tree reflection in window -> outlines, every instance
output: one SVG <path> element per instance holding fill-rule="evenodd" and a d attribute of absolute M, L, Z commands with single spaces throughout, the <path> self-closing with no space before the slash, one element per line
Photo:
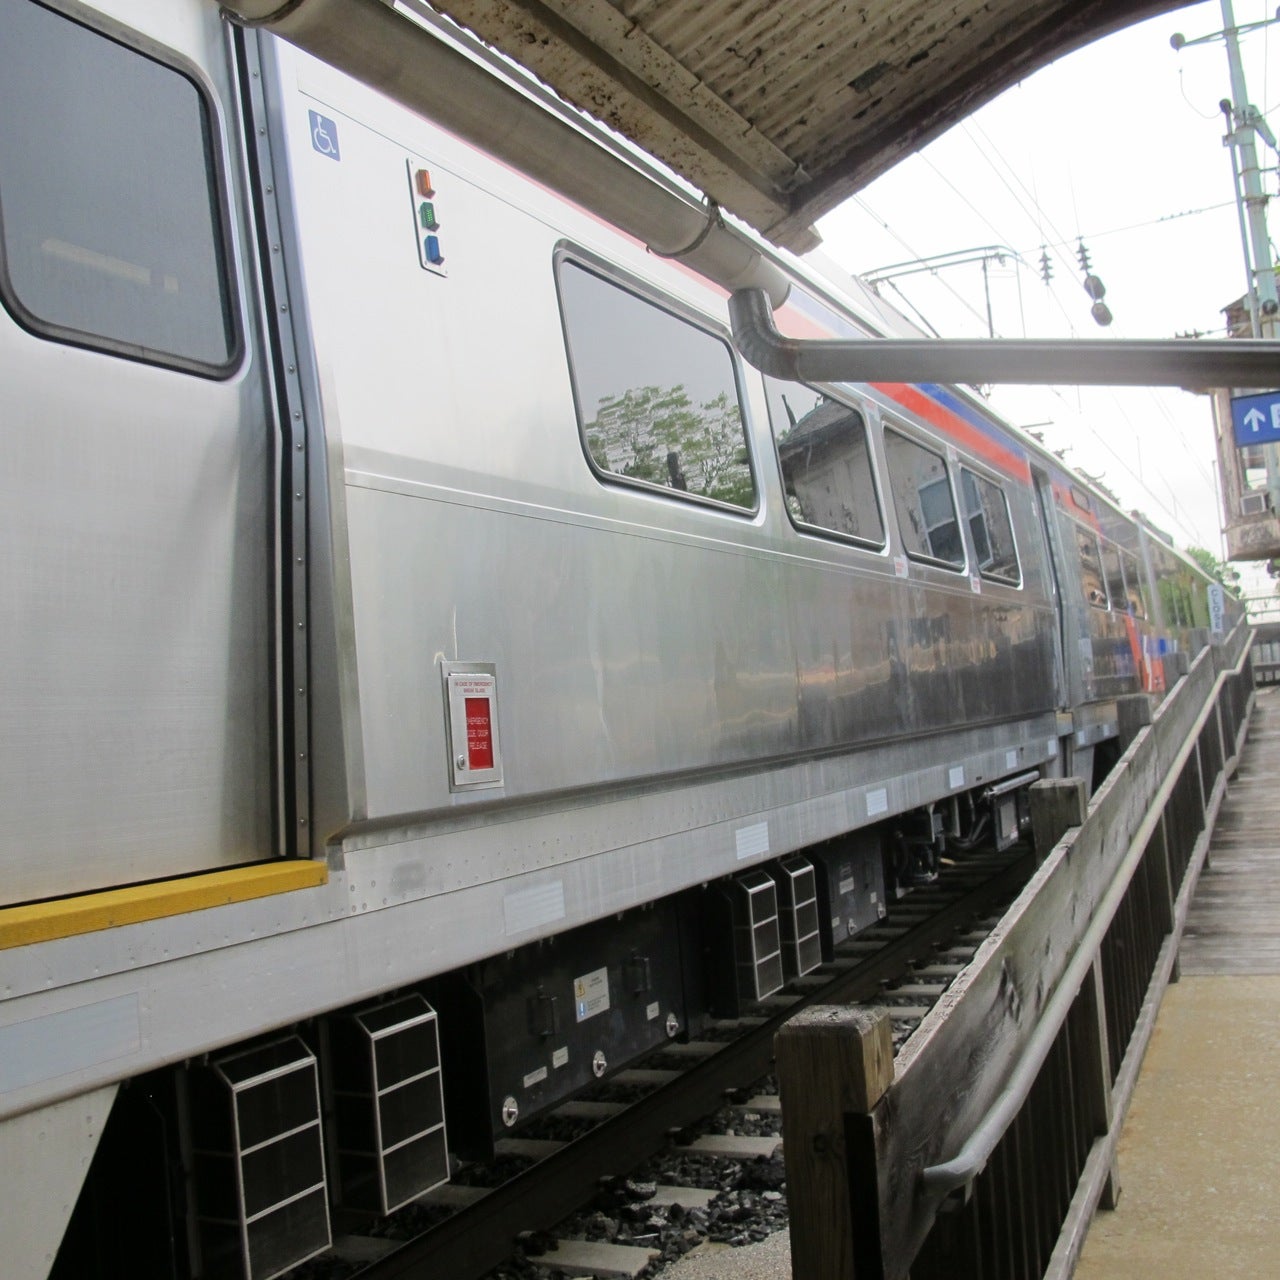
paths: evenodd
<path fill-rule="evenodd" d="M 1122 570 L 1119 548 L 1104 538 L 1101 542 L 1104 571 L 1112 609 L 1121 612 L 1126 611 L 1128 604 L 1126 588 Z"/>
<path fill-rule="evenodd" d="M 599 469 L 622 477 L 690 493 L 736 506 L 750 508 L 755 502 L 755 490 L 748 462 L 737 404 L 724 393 L 707 403 L 695 407 L 681 385 L 666 389 L 650 386 L 630 389 L 600 403 L 596 417 L 584 425 L 589 452 Z"/>
<path fill-rule="evenodd" d="M 741 413 L 734 363 L 728 344 L 709 330 L 575 262 L 563 260 L 558 277 L 573 388 L 585 447 L 596 468 L 610 477 L 749 510 L 756 506 L 756 490 Z"/>
<path fill-rule="evenodd" d="M 1137 558 L 1130 552 L 1121 548 L 1121 554 L 1129 612 L 1136 618 L 1145 619 L 1150 614 L 1145 583 Z"/>
<path fill-rule="evenodd" d="M 1104 610 L 1108 608 L 1108 600 L 1103 576 L 1101 556 L 1096 535 L 1076 525 L 1076 539 L 1080 558 L 1082 591 L 1085 601 L 1093 606 Z"/>
<path fill-rule="evenodd" d="M 1021 579 L 1006 496 L 1000 486 L 966 468 L 961 468 L 961 483 L 964 507 L 981 575 L 986 578 L 1017 585 Z"/>
<path fill-rule="evenodd" d="M 826 533 L 833 533 L 880 548 L 884 542 L 884 527 L 876 489 L 863 416 L 854 409 L 806 385 L 765 378 L 769 412 L 783 478 L 788 512 L 796 525 Z"/>
<path fill-rule="evenodd" d="M 885 430 L 885 447 L 889 476 L 900 529 L 908 556 L 941 562 L 948 567 L 963 568 L 965 561 L 963 543 L 944 457 L 895 431 Z"/>

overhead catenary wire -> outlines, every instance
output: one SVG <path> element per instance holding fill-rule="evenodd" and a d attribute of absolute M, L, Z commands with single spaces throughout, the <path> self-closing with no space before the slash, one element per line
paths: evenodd
<path fill-rule="evenodd" d="M 1173 525 L 1187 543 L 1194 544 L 1203 541 L 1189 523 L 1186 514 L 1172 492 L 1167 501 L 1116 449 L 1108 438 L 1099 430 L 1085 406 L 1078 401 L 1080 389 L 1076 389 L 1077 403 L 1073 406 L 1068 398 L 1068 390 L 1059 386 L 1039 389 L 1047 391 L 1073 416 L 1077 418 L 1083 431 L 1097 443 L 1114 463 L 1128 475 L 1148 496 L 1146 505 L 1150 505 L 1152 517 Z M 1113 411 L 1123 419 L 1136 440 L 1138 434 L 1127 409 L 1116 392 L 1111 391 Z M 1173 431 L 1174 436 L 1202 475 L 1212 484 L 1211 478 L 1205 473 L 1202 460 L 1198 459 L 1178 433 Z M 949 293 L 954 294 L 955 288 L 936 273 L 932 273 L 936 281 Z M 893 234 L 893 238 L 909 253 L 913 247 L 901 235 Z M 1159 401 L 1159 394 L 1149 389 L 1144 389 L 1146 395 Z M 1166 406 L 1160 404 L 1160 413 L 1171 422 Z M 861 201 L 865 209 L 874 216 L 878 216 L 865 201 Z M 925 324 L 936 334 L 934 327 L 925 319 Z M 966 305 L 966 309 L 975 315 L 974 309 Z M 897 287 L 895 282 L 887 281 L 893 287 Z M 912 304 L 912 311 L 919 310 Z"/>
<path fill-rule="evenodd" d="M 1044 244 L 1055 269 L 1051 288 L 1003 272 L 993 275 L 994 328 L 1017 333 L 1020 321 L 1012 281 L 1025 291 L 1024 333 L 1076 333 L 1088 323 L 1075 252 L 1063 157 L 1075 153 L 1076 222 L 1111 290 L 1119 330 L 1140 333 L 1219 334 L 1220 308 L 1231 296 L 1220 260 L 1233 207 L 1228 186 L 1217 180 L 1222 137 L 1182 104 L 1172 53 L 1144 99 L 1142 143 L 1120 148 L 1099 95 L 1072 98 L 1073 86 L 1056 70 L 1044 73 L 1045 96 L 1032 80 L 933 144 L 920 160 L 911 157 L 864 194 L 877 213 L 877 230 L 858 220 L 865 210 L 850 206 L 849 233 L 860 237 L 861 266 L 994 241 L 1015 247 L 1029 265 Z M 1147 509 L 1179 539 L 1214 546 L 1220 514 L 1212 501 L 1214 434 L 1208 401 L 1162 391 L 1108 393 L 1065 388 L 1042 406 L 1043 392 L 1000 386 L 991 391 L 992 404 L 1011 422 L 1058 418 L 1049 438 L 1054 447 L 1073 439 L 1081 451 L 1071 460 L 1105 472 L 1128 503 Z M 976 334 L 982 300 L 974 277 L 944 272 L 900 282 L 904 295 L 945 335 Z M 1149 26 L 1123 35 L 1128 47 L 1104 55 L 1095 76 L 1135 69 L 1137 56 L 1154 65 L 1167 47 L 1170 30 Z M 1200 101 L 1204 86 L 1188 69 L 1185 92 Z M 1070 110 L 1045 112 L 1045 102 L 1075 104 Z M 1260 65 L 1263 42 L 1252 41 L 1251 57 Z"/>
<path fill-rule="evenodd" d="M 901 245 L 913 259 L 921 259 L 919 251 L 892 228 L 867 202 L 863 196 L 855 196 L 854 201 L 882 226 L 889 235 Z M 955 300 L 961 306 L 985 325 L 985 319 L 960 291 L 938 271 L 931 271 L 927 273 L 940 284 Z M 912 309 L 930 331 L 939 336 L 933 326 L 924 318 L 913 304 Z M 905 297 L 900 289 L 896 289 L 900 296 Z"/>
<path fill-rule="evenodd" d="M 967 121 L 962 127 L 988 166 L 1010 193 L 1021 210 L 1035 221 L 1039 228 L 1048 227 L 1052 235 L 1063 236 L 1052 219 L 1039 203 L 1036 193 L 1029 190 L 1000 148 L 975 121 Z M 1088 432 L 1143 490 L 1150 491 L 1150 483 L 1124 460 L 1100 431 L 1082 414 Z M 1213 479 L 1202 458 L 1195 453 L 1178 431 L 1172 431 L 1172 436 L 1205 482 L 1212 485 Z M 1226 201 L 1202 209 L 1184 211 L 1135 224 L 1135 229 L 1214 209 L 1233 207 L 1233 201 Z M 1055 240 L 1044 240 L 1045 247 L 1053 250 L 1074 274 L 1075 265 L 1064 254 L 1076 238 Z M 1140 434 L 1118 395 L 1113 391 L 1110 395 L 1113 409 L 1125 422 L 1136 442 Z M 1148 397 L 1157 406 L 1162 417 L 1173 427 L 1173 418 L 1160 395 L 1148 390 Z M 1190 528 L 1153 492 L 1152 499 L 1190 535 Z M 979 213 L 984 224 L 999 235 L 1003 232 L 985 212 Z M 1089 235 L 1090 240 L 1119 233 L 1126 228 L 1114 228 L 1109 231 Z M 930 167 L 946 181 L 939 166 L 930 158 Z M 1060 309 L 1064 309 L 1056 291 L 1051 290 Z M 1035 169 L 1031 167 L 1033 183 Z M 1065 396 L 1059 396 L 1066 404 Z"/>
<path fill-rule="evenodd" d="M 1152 227 L 1175 221 L 1186 217 L 1197 216 L 1235 207 L 1235 201 L 1226 200 L 1221 202 L 1192 209 L 1182 210 L 1178 212 L 1102 230 L 1083 233 L 1083 238 L 1088 241 L 1095 241 Z M 1057 250 L 1069 249 L 1072 240 L 1060 242 L 1051 242 L 1046 246 Z"/>

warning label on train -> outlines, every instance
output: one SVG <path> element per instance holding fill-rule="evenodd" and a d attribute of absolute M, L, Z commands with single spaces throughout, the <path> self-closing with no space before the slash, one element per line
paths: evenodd
<path fill-rule="evenodd" d="M 489 697 L 465 697 L 466 736 L 468 761 L 472 769 L 489 769 L 494 767 L 491 718 L 491 703 Z"/>
<path fill-rule="evenodd" d="M 574 979 L 575 1013 L 576 1021 L 580 1023 L 609 1009 L 610 1005 L 607 967 L 603 967 Z"/>

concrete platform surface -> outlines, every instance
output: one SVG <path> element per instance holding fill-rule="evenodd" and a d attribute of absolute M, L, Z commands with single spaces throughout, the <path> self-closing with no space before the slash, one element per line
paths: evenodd
<path fill-rule="evenodd" d="M 713 1244 L 701 1245 L 672 1266 L 662 1271 L 661 1280 L 792 1280 L 789 1233 L 784 1230 L 773 1234 L 758 1244 L 739 1248 Z"/>
<path fill-rule="evenodd" d="M 1096 1213 L 1076 1273 L 1076 1280 L 1129 1280 L 1152 1276 L 1164 1280 L 1256 1280 L 1280 1276 L 1280 976 L 1187 976 L 1167 990 L 1118 1146 L 1121 1197 L 1116 1211 Z"/>

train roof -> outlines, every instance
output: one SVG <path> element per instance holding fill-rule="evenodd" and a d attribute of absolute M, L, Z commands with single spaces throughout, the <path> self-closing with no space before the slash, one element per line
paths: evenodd
<path fill-rule="evenodd" d="M 432 5 L 525 67 L 570 102 L 627 136 L 774 242 L 802 253 L 818 243 L 812 223 L 899 161 L 1019 80 L 1078 47 L 1139 20 L 1181 7 L 1189 0 L 887 0 L 835 3 L 831 0 L 703 0 L 697 6 L 676 0 L 527 0 L 519 4 L 495 4 L 490 0 L 432 0 Z"/>

